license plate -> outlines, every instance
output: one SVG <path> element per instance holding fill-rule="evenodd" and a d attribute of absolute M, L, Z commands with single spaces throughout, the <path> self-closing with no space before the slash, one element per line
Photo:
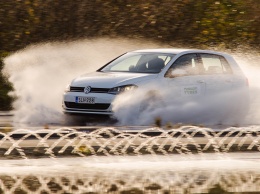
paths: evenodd
<path fill-rule="evenodd" d="M 93 104 L 95 104 L 95 98 L 93 97 L 76 97 L 75 102 L 78 103 Z"/>

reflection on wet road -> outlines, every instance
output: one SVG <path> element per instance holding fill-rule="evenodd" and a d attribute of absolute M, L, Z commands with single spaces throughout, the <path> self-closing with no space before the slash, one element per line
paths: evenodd
<path fill-rule="evenodd" d="M 260 169 L 259 165 L 260 159 L 259 153 L 260 149 L 260 126 L 234 127 L 216 126 L 209 128 L 194 126 L 176 126 L 171 129 L 163 129 L 152 127 L 146 127 L 114 126 L 110 127 L 102 126 L 89 126 L 85 125 L 74 127 L 50 125 L 17 127 L 17 123 L 13 124 L 11 114 L 0 113 L 0 122 L 0 159 L 1 163 L 0 170 L 0 193 L 83 193 L 207 193 L 225 193 L 229 192 L 244 193 L 252 192 L 256 193 L 260 191 Z"/>
<path fill-rule="evenodd" d="M 43 159 L 29 160 L 6 160 L 1 162 L 0 173 L 0 189 L 6 193 L 73 193 L 213 193 L 236 192 L 236 193 L 260 191 L 260 171 L 259 164 L 260 158 L 253 154 L 243 154 L 225 154 L 221 155 L 209 154 L 203 157 L 201 156 L 184 157 L 174 156 L 141 156 L 137 157 L 129 156 L 106 157 L 78 158 Z"/>

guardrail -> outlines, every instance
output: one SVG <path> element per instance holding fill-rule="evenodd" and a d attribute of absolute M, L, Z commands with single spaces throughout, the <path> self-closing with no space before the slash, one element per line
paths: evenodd
<path fill-rule="evenodd" d="M 0 111 L 0 116 L 13 116 L 13 113 L 12 112 Z"/>

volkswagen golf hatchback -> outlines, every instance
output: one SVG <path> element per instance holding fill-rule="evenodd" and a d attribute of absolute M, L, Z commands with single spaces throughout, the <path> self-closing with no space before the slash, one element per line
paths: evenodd
<path fill-rule="evenodd" d="M 203 50 L 175 49 L 149 49 L 145 50 L 139 50 L 126 53 L 114 59 L 99 69 L 95 72 L 82 75 L 74 79 L 66 89 L 63 98 L 63 108 L 65 113 L 76 114 L 88 114 L 113 115 L 112 107 L 112 103 L 117 96 L 126 91 L 133 91 L 133 96 L 135 88 L 141 89 L 152 83 L 162 83 L 162 87 L 166 87 L 174 93 L 174 96 L 184 98 L 188 100 L 205 96 L 214 96 L 223 93 L 233 91 L 240 91 L 231 98 L 230 103 L 235 99 L 240 99 L 243 104 L 236 104 L 231 107 L 240 107 L 245 110 L 248 103 L 248 82 L 246 78 L 233 57 L 227 54 L 213 51 Z"/>

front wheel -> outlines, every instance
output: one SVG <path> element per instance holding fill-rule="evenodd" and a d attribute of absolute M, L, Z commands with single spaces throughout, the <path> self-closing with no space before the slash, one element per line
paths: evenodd
<path fill-rule="evenodd" d="M 151 90 L 146 93 L 144 98 L 141 103 L 139 107 L 139 113 L 142 114 L 148 114 L 157 109 L 159 109 L 166 106 L 165 105 L 165 104 L 162 97 L 161 96 L 157 91 L 153 90 Z"/>
<path fill-rule="evenodd" d="M 70 114 L 66 113 L 64 114 L 63 125 L 68 126 L 95 126 L 99 125 L 100 126 L 108 125 L 112 125 L 117 122 L 116 121 L 113 117 L 106 115 L 100 115 L 82 114 Z"/>

